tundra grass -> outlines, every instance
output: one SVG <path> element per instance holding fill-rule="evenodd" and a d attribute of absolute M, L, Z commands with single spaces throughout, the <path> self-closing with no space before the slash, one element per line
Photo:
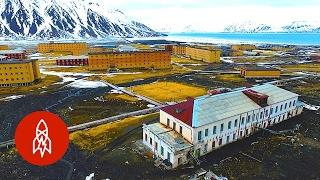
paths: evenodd
<path fill-rule="evenodd" d="M 203 95 L 207 93 L 207 89 L 203 87 L 193 85 L 189 85 L 175 82 L 155 82 L 155 83 L 140 85 L 131 87 L 130 90 L 134 91 L 134 92 L 144 96 L 146 96 L 159 101 L 164 102 L 170 102 L 175 101 L 175 102 L 179 101 L 184 100 L 188 97 L 195 97 Z"/>
<path fill-rule="evenodd" d="M 143 123 L 156 118 L 160 115 L 157 113 L 153 113 L 155 114 L 151 114 L 126 118 L 115 122 L 105 124 L 92 128 L 85 130 L 77 131 L 70 134 L 70 140 L 80 148 L 80 149 L 85 150 L 89 152 L 93 152 L 98 149 L 102 148 L 106 146 L 114 140 L 132 129 L 136 128 L 142 125 Z"/>

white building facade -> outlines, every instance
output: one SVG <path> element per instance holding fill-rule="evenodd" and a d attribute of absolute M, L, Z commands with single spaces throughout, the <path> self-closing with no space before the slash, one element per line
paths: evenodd
<path fill-rule="evenodd" d="M 202 96 L 182 103 L 166 107 L 160 110 L 160 123 L 143 126 L 143 141 L 145 145 L 152 149 L 155 156 L 170 163 L 173 168 L 186 163 L 194 157 L 198 157 L 206 154 L 229 143 L 233 142 L 248 136 L 261 128 L 268 128 L 268 127 L 286 120 L 302 113 L 303 109 L 303 104 L 297 100 L 299 95 L 269 84 L 257 86 L 247 89 L 243 89 L 222 94 Z"/>

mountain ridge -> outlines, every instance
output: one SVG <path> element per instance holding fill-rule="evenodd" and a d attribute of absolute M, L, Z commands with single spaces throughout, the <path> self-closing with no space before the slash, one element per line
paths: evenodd
<path fill-rule="evenodd" d="M 96 1 L 82 0 L 50 0 L 46 1 L 32 0 L 0 0 L 0 34 L 2 37 L 13 38 L 49 39 L 58 39 L 63 38 L 72 39 L 95 38 L 105 38 L 110 36 L 115 37 L 140 37 L 161 36 L 162 34 L 155 31 L 142 23 L 135 21 L 128 17 L 121 10 L 107 10 Z"/>

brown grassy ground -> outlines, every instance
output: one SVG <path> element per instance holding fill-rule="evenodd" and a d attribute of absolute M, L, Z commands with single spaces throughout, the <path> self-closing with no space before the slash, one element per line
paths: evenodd
<path fill-rule="evenodd" d="M 0 88 L 0 95 L 19 94 L 26 94 L 31 92 L 35 92 L 39 91 L 48 90 L 49 85 L 51 89 L 52 88 L 55 88 L 51 85 L 62 80 L 61 79 L 61 78 L 57 76 L 51 75 L 42 75 L 42 79 L 37 82 L 34 82 L 32 85 L 28 86 L 10 87 L 4 88 Z"/>
<path fill-rule="evenodd" d="M 87 130 L 77 131 L 70 134 L 70 137 L 71 141 L 83 150 L 85 150 L 89 152 L 92 152 L 107 145 L 118 137 L 119 137 L 124 133 L 130 128 L 134 128 L 140 126 L 144 121 L 158 117 L 160 115 L 157 113 L 153 113 L 155 114 L 152 114 L 141 116 L 125 118 L 125 119 L 114 122 L 101 125 Z"/>
<path fill-rule="evenodd" d="M 155 83 L 140 85 L 129 88 L 133 91 L 144 96 L 150 97 L 151 98 L 162 102 L 175 101 L 179 101 L 184 100 L 188 97 L 195 97 L 203 95 L 207 93 L 207 89 L 202 87 L 180 83 L 172 82 L 155 82 Z"/>

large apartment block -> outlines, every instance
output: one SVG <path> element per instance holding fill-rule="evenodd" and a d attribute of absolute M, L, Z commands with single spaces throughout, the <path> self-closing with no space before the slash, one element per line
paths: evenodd
<path fill-rule="evenodd" d="M 176 55 L 180 55 L 184 56 L 189 57 L 192 59 L 198 60 L 210 63 L 218 63 L 220 62 L 221 52 L 222 51 L 208 48 L 200 47 L 182 46 L 178 45 L 180 46 L 173 46 L 173 50 L 172 53 Z"/>
<path fill-rule="evenodd" d="M 153 124 L 143 126 L 143 143 L 153 152 L 155 156 L 172 165 L 173 168 L 183 164 L 187 163 L 194 158 L 195 159 L 223 146 L 248 136 L 255 132 L 260 128 L 266 128 L 275 124 L 279 123 L 302 113 L 303 107 L 302 103 L 298 99 L 299 95 L 269 84 L 264 85 L 257 86 L 250 88 L 245 88 L 230 92 L 219 94 L 202 96 L 194 99 L 189 99 L 186 101 L 178 104 L 165 107 L 160 110 L 160 122 Z"/>
<path fill-rule="evenodd" d="M 272 68 L 258 67 L 253 67 L 247 66 L 249 67 L 242 67 L 240 70 L 240 76 L 246 78 L 279 78 L 281 74 L 281 71 L 278 69 Z"/>
<path fill-rule="evenodd" d="M 231 45 L 231 49 L 237 51 L 251 51 L 256 49 L 256 46 L 251 44 L 239 44 L 235 45 Z"/>
<path fill-rule="evenodd" d="M 88 53 L 88 47 L 87 43 L 80 42 L 70 43 L 59 43 L 51 42 L 49 43 L 42 43 L 38 44 L 38 52 L 43 53 L 51 53 L 55 52 L 62 53 L 70 53 L 75 56 L 84 55 Z"/>
<path fill-rule="evenodd" d="M 0 61 L 0 87 L 17 86 L 23 86 L 28 85 L 37 80 L 41 78 L 38 61 L 36 60 L 20 60 L 10 59 L 8 60 Z"/>
<path fill-rule="evenodd" d="M 56 59 L 56 65 L 61 66 L 84 66 L 88 65 L 88 56 L 63 56 Z"/>
<path fill-rule="evenodd" d="M 110 68 L 126 69 L 133 68 L 159 69 L 165 69 L 171 67 L 171 56 L 169 51 L 132 51 L 128 52 L 111 52 L 93 53 L 89 53 L 89 70 L 106 70 Z"/>
<path fill-rule="evenodd" d="M 0 50 L 0 56 L 6 56 L 8 60 L 9 59 L 16 59 L 21 60 L 26 59 L 26 52 L 21 50 Z"/>

